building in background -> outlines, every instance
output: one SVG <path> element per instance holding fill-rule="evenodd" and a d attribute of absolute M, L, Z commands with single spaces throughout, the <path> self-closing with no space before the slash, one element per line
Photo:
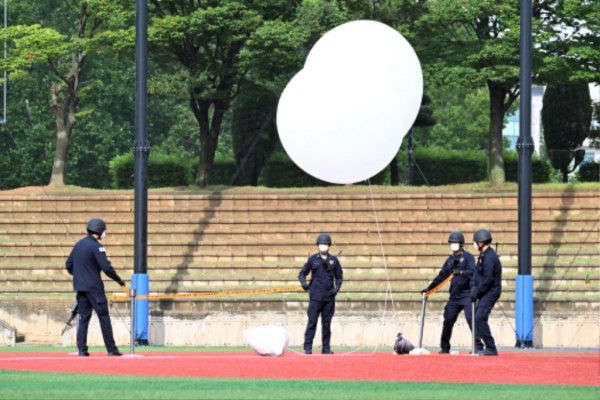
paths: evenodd
<path fill-rule="evenodd" d="M 536 155 L 540 156 L 541 146 L 542 148 L 543 128 L 541 122 L 541 114 L 543 103 L 543 97 L 545 90 L 545 86 L 536 85 L 532 85 L 532 97 L 531 102 L 532 106 L 531 123 L 531 133 L 534 144 L 534 150 Z M 516 146 L 519 135 L 519 118 L 520 114 L 518 110 L 513 114 L 508 115 L 506 125 L 503 130 L 503 136 L 510 141 L 510 150 L 516 150 Z M 600 149 L 591 147 L 590 139 L 586 139 L 581 147 L 585 150 L 584 162 L 594 161 L 600 164 Z M 591 98 L 594 103 L 600 102 L 600 84 L 589 84 Z M 600 127 L 600 121 L 592 119 L 592 127 Z"/>

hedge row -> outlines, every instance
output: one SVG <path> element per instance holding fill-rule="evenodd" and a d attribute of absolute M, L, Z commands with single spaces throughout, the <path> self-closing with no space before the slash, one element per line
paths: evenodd
<path fill-rule="evenodd" d="M 445 185 L 463 183 L 480 182 L 488 179 L 488 157 L 484 152 L 470 151 L 454 151 L 434 149 L 417 149 L 414 154 L 416 165 L 414 176 L 414 185 Z M 534 156 L 532 160 L 532 183 L 544 183 L 549 181 L 551 168 L 548 163 Z M 518 154 L 514 152 L 504 152 L 504 159 L 505 179 L 509 182 L 518 182 Z"/>
<path fill-rule="evenodd" d="M 488 179 L 488 158 L 485 153 L 473 151 L 442 151 L 438 149 L 416 149 L 414 153 L 416 164 L 414 171 L 414 185 L 444 185 L 484 181 Z M 166 187 L 189 186 L 194 184 L 198 168 L 198 160 L 151 152 L 148 161 L 148 188 Z M 275 153 L 263 168 L 258 184 L 267 187 L 304 187 L 327 186 L 332 184 L 317 179 L 309 175 L 293 163 L 285 153 Z M 131 152 L 114 158 L 109 164 L 114 188 L 129 189 L 134 188 L 134 157 Z M 222 186 L 233 186 L 238 184 L 236 164 L 232 159 L 217 159 L 214 164 L 212 184 Z M 532 163 L 532 182 L 537 183 L 549 182 L 551 168 L 548 163 L 533 156 Z M 518 158 L 515 152 L 504 153 L 506 181 L 516 182 L 518 178 Z M 580 180 L 598 181 L 598 164 L 588 163 L 580 167 Z M 390 183 L 390 168 L 386 168 L 369 180 L 376 185 L 385 185 Z"/>
<path fill-rule="evenodd" d="M 600 164 L 595 162 L 586 162 L 581 164 L 578 171 L 579 182 L 600 182 Z"/>
<path fill-rule="evenodd" d="M 322 181 L 306 173 L 300 168 L 284 153 L 274 153 L 263 169 L 259 181 L 260 185 L 268 187 L 304 187 L 329 186 L 333 184 Z M 390 175 L 389 168 L 385 168 L 381 172 L 369 179 L 370 183 L 376 185 L 382 185 L 389 184 L 390 180 Z"/>

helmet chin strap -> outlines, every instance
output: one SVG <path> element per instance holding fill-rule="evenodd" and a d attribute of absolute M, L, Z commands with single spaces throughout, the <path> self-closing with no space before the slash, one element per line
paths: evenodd
<path fill-rule="evenodd" d="M 489 243 L 481 242 L 484 243 L 481 247 L 479 244 L 479 242 L 477 242 L 477 245 L 480 252 L 483 252 L 486 247 L 489 247 Z"/>

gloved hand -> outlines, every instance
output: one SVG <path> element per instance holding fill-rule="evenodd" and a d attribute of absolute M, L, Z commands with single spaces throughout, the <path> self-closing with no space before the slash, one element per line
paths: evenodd
<path fill-rule="evenodd" d="M 306 282 L 304 282 L 301 284 L 303 289 L 306 291 L 308 291 L 310 287 Z"/>
<path fill-rule="evenodd" d="M 122 287 L 126 286 L 125 282 L 123 280 L 119 280 L 118 283 L 121 287 Z"/>
<path fill-rule="evenodd" d="M 477 288 L 471 288 L 471 299 L 474 303 L 478 298 L 478 293 Z"/>
<path fill-rule="evenodd" d="M 428 290 L 428 288 L 426 288 L 420 291 L 421 294 L 425 294 Z"/>
<path fill-rule="evenodd" d="M 330 290 L 330 294 L 335 297 L 337 294 L 339 289 L 335 288 L 334 288 Z"/>

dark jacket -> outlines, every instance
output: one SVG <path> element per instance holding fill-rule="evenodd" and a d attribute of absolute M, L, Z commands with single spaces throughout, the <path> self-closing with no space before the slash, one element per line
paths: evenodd
<path fill-rule="evenodd" d="M 104 291 L 104 285 L 100 275 L 102 270 L 105 274 L 122 285 L 124 284 L 122 280 L 113 268 L 106 255 L 104 246 L 91 235 L 88 235 L 76 243 L 66 261 L 66 268 L 69 274 L 73 275 L 73 290 L 87 292 L 100 291 Z"/>
<path fill-rule="evenodd" d="M 452 272 L 455 275 L 452 277 L 449 292 L 449 299 L 458 299 L 470 297 L 470 283 L 474 272 L 475 264 L 475 260 L 473 255 L 463 249 L 458 255 L 453 254 L 448 257 L 438 274 L 432 281 L 425 291 L 428 291 L 436 287 L 448 277 Z"/>
<path fill-rule="evenodd" d="M 318 252 L 309 257 L 299 273 L 298 278 L 301 284 L 305 285 L 307 276 L 311 275 L 310 282 L 309 297 L 311 301 L 319 301 L 330 300 L 334 298 L 336 293 L 340 290 L 343 280 L 343 272 L 342 267 L 337 257 L 328 254 L 327 259 L 323 259 Z"/>
<path fill-rule="evenodd" d="M 499 298 L 502 290 L 501 286 L 502 282 L 502 266 L 499 258 L 494 250 L 490 247 L 488 247 L 485 252 L 481 253 L 478 258 L 471 284 L 472 287 L 475 288 L 478 298 L 485 296 Z"/>

